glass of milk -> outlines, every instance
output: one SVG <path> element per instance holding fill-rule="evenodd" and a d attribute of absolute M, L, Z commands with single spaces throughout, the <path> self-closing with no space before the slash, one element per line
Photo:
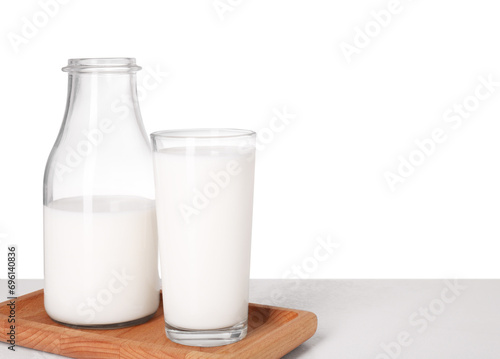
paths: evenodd
<path fill-rule="evenodd" d="M 157 218 L 163 294 L 163 304 L 167 337 L 177 343 L 194 346 L 218 346 L 236 342 L 244 338 L 247 332 L 250 257 L 255 159 L 255 133 L 247 130 L 227 129 L 195 129 L 154 132 L 151 136 L 153 143 Z"/>

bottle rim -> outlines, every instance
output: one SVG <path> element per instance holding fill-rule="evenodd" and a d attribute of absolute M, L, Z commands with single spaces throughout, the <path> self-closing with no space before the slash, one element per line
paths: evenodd
<path fill-rule="evenodd" d="M 150 135 L 152 139 L 159 138 L 168 138 L 185 139 L 189 138 L 198 139 L 231 138 L 238 137 L 253 137 L 257 134 L 254 131 L 242 129 L 226 128 L 196 128 L 194 129 L 166 130 L 162 131 L 158 131 L 154 132 Z"/>
<path fill-rule="evenodd" d="M 94 72 L 99 73 L 132 73 L 141 70 L 141 67 L 136 64 L 136 58 L 114 57 L 109 58 L 74 58 L 68 60 L 68 65 L 62 68 L 62 71 L 67 72 L 90 73 Z"/>

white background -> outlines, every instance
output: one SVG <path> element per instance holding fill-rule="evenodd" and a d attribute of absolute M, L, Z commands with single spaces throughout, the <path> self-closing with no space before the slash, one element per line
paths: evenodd
<path fill-rule="evenodd" d="M 68 58 L 134 56 L 143 68 L 167 73 L 141 101 L 141 109 L 147 133 L 165 128 L 222 127 L 248 128 L 261 132 L 271 124 L 274 110 L 286 109 L 297 117 L 259 152 L 256 176 L 252 270 L 253 278 L 282 278 L 292 270 L 310 278 L 499 277 L 498 259 L 500 232 L 500 144 L 499 138 L 500 87 L 493 88 L 488 99 L 478 101 L 470 98 L 483 77 L 500 81 L 500 24 L 496 3 L 490 0 L 460 1 L 401 0 L 385 27 L 374 25 L 372 12 L 387 11 L 389 1 L 357 1 L 223 0 L 232 9 L 219 16 L 211 1 L 126 1 L 70 0 L 44 17 L 38 0 L 3 1 L 0 10 L 1 41 L 0 46 L 0 229 L 3 264 L 7 243 L 17 243 L 20 252 L 19 275 L 23 278 L 43 278 L 42 185 L 45 162 L 59 130 L 65 106 L 67 75 L 59 71 Z M 393 192 L 384 176 L 387 170 L 397 174 L 401 155 L 407 159 L 417 147 L 414 142 L 429 137 L 436 128 L 442 128 L 447 137 Z M 475 109 L 463 117 L 462 124 L 444 122 L 443 113 L 468 99 Z M 364 32 L 367 25 L 372 36 L 348 59 L 341 50 L 342 43 L 353 45 L 359 27 Z M 24 42 L 13 46 L 12 37 L 22 36 L 23 18 L 40 23 L 37 32 Z M 333 238 L 339 245 L 327 257 L 318 247 L 317 236 Z M 140 84 L 147 69 L 138 75 Z"/>

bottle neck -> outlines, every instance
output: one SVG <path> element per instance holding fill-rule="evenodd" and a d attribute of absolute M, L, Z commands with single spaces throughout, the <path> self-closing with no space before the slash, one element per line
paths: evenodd
<path fill-rule="evenodd" d="M 140 70 L 134 59 L 122 58 L 108 58 L 104 59 L 79 59 L 69 60 L 67 67 L 63 68 L 69 76 L 66 112 L 63 122 L 49 159 L 46 170 L 44 200 L 45 205 L 59 198 L 123 195 L 147 198 L 154 198 L 154 192 L 150 145 L 144 129 L 137 100 L 135 73 Z"/>
<path fill-rule="evenodd" d="M 70 74 L 69 79 L 68 90 L 67 119 L 73 119 L 77 113 L 79 119 L 91 122 L 95 122 L 102 118 L 117 119 L 117 118 L 124 119 L 132 117 L 140 117 L 139 109 L 136 90 L 136 78 L 135 74 Z"/>

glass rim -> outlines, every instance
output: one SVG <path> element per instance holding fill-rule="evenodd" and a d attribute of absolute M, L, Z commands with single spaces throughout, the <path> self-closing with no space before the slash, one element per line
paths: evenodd
<path fill-rule="evenodd" d="M 253 131 L 244 129 L 226 128 L 195 128 L 193 129 L 165 130 L 161 131 L 156 131 L 150 134 L 151 139 L 163 138 L 176 139 L 215 139 L 246 137 L 252 137 L 257 134 Z"/>
<path fill-rule="evenodd" d="M 135 72 L 141 70 L 142 68 L 136 64 L 136 59 L 131 57 L 104 57 L 102 58 L 73 58 L 68 60 L 68 65 L 62 68 L 63 72 L 130 72 Z"/>

